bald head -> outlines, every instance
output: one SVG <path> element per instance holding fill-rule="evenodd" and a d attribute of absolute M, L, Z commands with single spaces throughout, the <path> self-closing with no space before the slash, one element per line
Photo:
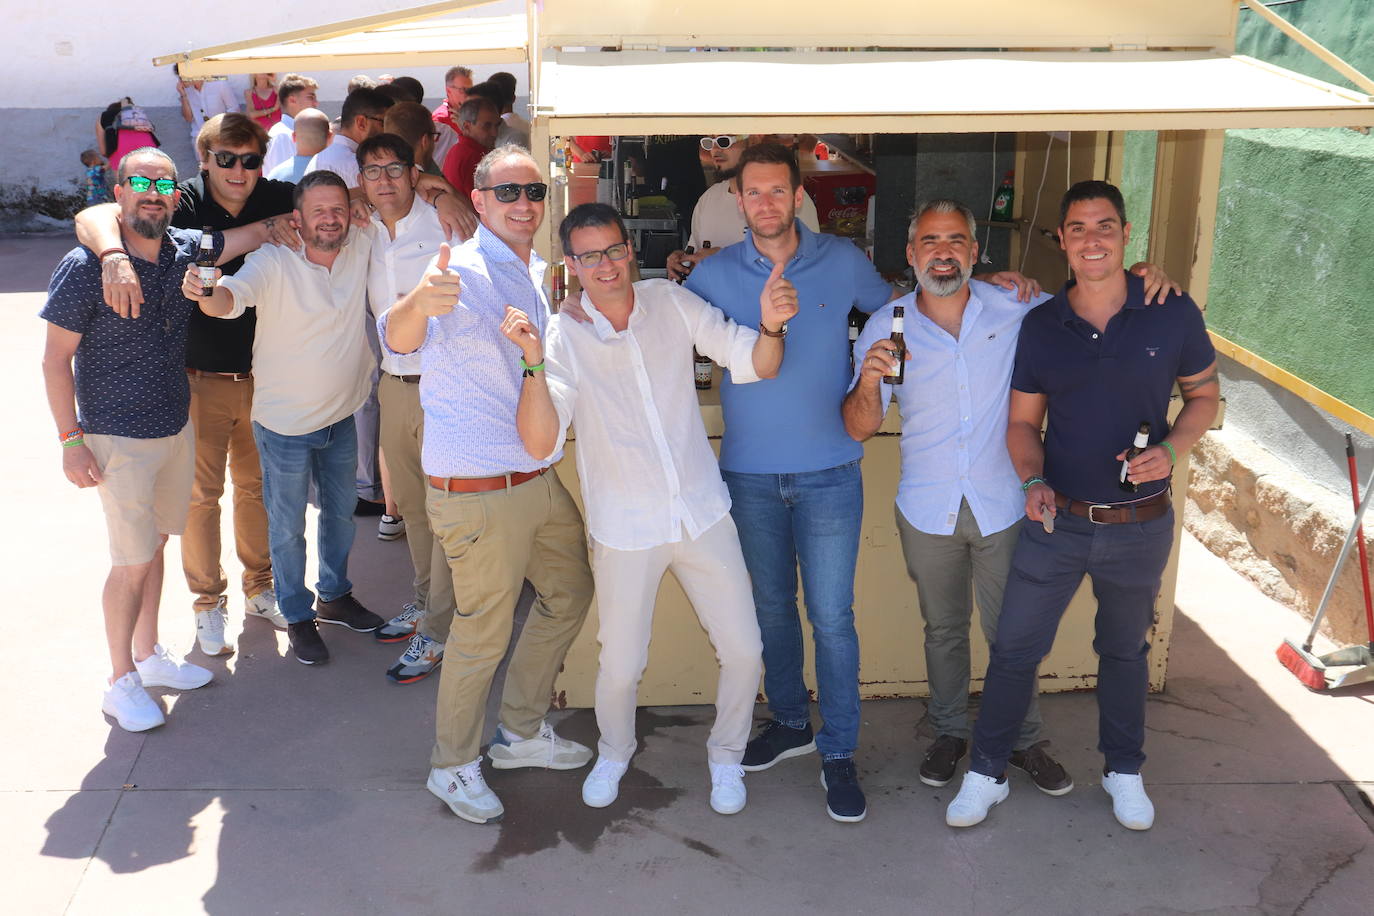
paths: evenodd
<path fill-rule="evenodd" d="M 330 120 L 326 114 L 315 108 L 302 109 L 295 117 L 293 137 L 296 143 L 297 155 L 314 155 L 326 148 L 330 138 Z"/>

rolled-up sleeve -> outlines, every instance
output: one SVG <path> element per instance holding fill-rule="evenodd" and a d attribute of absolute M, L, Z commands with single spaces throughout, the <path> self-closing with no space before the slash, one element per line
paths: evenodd
<path fill-rule="evenodd" d="M 693 344 L 698 352 L 730 370 L 732 383 L 743 384 L 761 380 L 753 365 L 753 350 L 759 336 L 758 332 L 741 326 L 726 317 L 724 313 L 694 293 L 679 286 L 671 285 L 671 294 L 691 333 Z"/>
<path fill-rule="evenodd" d="M 235 304 L 229 313 L 217 317 L 228 319 L 240 317 L 250 307 L 256 307 L 264 301 L 279 301 L 278 297 L 271 296 L 270 291 L 274 283 L 280 283 L 282 272 L 276 261 L 278 254 L 278 246 L 268 245 L 249 253 L 243 264 L 235 274 L 223 276 L 219 282 L 227 290 L 233 294 Z"/>

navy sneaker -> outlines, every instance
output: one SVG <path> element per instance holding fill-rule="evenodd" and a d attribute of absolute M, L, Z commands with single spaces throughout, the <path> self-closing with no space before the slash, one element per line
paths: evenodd
<path fill-rule="evenodd" d="M 823 760 L 821 782 L 826 791 L 827 814 L 836 821 L 851 823 L 862 821 L 866 815 L 866 799 L 858 782 L 856 769 L 852 758 Z"/>
<path fill-rule="evenodd" d="M 771 719 L 762 728 L 757 736 L 748 742 L 742 762 L 743 770 L 751 772 L 765 770 L 782 760 L 815 752 L 816 748 L 812 726 L 809 722 L 801 729 L 789 727 Z"/>

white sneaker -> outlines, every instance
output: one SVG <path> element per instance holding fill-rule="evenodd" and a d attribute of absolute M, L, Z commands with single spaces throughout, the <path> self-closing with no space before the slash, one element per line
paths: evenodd
<path fill-rule="evenodd" d="M 727 764 L 709 763 L 712 786 L 710 797 L 710 806 L 715 812 L 725 815 L 737 813 L 745 807 L 747 800 L 747 793 L 744 783 L 744 770 L 738 764 Z"/>
<path fill-rule="evenodd" d="M 166 687 L 181 690 L 194 689 L 205 685 L 213 679 L 213 673 L 207 669 L 182 660 L 178 662 L 161 644 L 155 644 L 153 654 L 141 661 L 134 662 L 142 683 L 146 687 Z"/>
<path fill-rule="evenodd" d="M 481 769 L 481 757 L 465 765 L 445 768 L 432 768 L 426 785 L 430 792 L 445 802 L 453 813 L 463 819 L 475 823 L 482 824 L 499 819 L 504 813 L 504 808 L 495 794 L 486 784 Z"/>
<path fill-rule="evenodd" d="M 1154 818 L 1154 807 L 1144 789 L 1142 776 L 1135 774 L 1125 774 L 1110 772 L 1103 779 L 1103 789 L 1113 798 L 1113 812 L 1120 825 L 1132 830 L 1147 830 L 1151 828 Z"/>
<path fill-rule="evenodd" d="M 378 524 L 378 539 L 386 541 L 392 541 L 404 536 L 406 529 L 405 522 L 403 518 L 387 514 L 383 514 L 380 518 Z"/>
<path fill-rule="evenodd" d="M 618 796 L 619 783 L 628 767 L 628 763 L 615 761 L 604 757 L 599 757 L 596 763 L 582 785 L 582 799 L 587 806 L 595 808 L 604 808 L 614 802 Z"/>
<path fill-rule="evenodd" d="M 991 808 L 1005 800 L 1009 794 L 1009 784 L 1005 779 L 1000 783 L 995 779 L 969 770 L 964 776 L 960 791 L 947 807 L 946 824 L 955 827 L 967 827 L 983 822 Z"/>
<path fill-rule="evenodd" d="M 225 624 L 227 615 L 225 598 L 221 595 L 216 606 L 208 610 L 196 612 L 196 627 L 198 644 L 202 652 L 208 656 L 216 656 L 234 653 L 234 647 L 225 642 Z"/>
<path fill-rule="evenodd" d="M 103 696 L 102 711 L 115 719 L 122 729 L 132 732 L 141 732 L 163 725 L 166 719 L 161 709 L 143 688 L 139 675 L 135 670 L 108 684 Z"/>
<path fill-rule="evenodd" d="M 505 769 L 524 767 L 540 767 L 558 770 L 576 769 L 586 764 L 592 759 L 593 753 L 590 748 L 575 742 L 559 737 L 546 722 L 542 722 L 537 736 L 527 739 L 521 739 L 509 734 L 499 725 L 488 750 L 488 756 L 494 768 Z"/>
<path fill-rule="evenodd" d="M 267 589 L 247 599 L 245 611 L 247 617 L 257 617 L 265 620 L 277 629 L 284 630 L 288 629 L 288 623 L 280 611 L 274 589 Z"/>

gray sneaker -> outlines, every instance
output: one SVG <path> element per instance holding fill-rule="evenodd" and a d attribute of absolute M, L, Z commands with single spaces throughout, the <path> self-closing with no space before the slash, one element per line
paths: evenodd
<path fill-rule="evenodd" d="M 394 683 L 404 685 L 415 683 L 424 679 L 434 672 L 441 663 L 443 658 L 445 645 L 416 632 L 410 639 L 410 643 L 398 660 L 386 673 L 386 677 Z"/>
<path fill-rule="evenodd" d="M 235 651 L 233 646 L 226 643 L 225 630 L 227 615 L 225 597 L 221 596 L 214 608 L 203 611 L 197 611 L 195 615 L 197 640 L 202 653 L 208 656 L 218 656 L 231 654 Z"/>

